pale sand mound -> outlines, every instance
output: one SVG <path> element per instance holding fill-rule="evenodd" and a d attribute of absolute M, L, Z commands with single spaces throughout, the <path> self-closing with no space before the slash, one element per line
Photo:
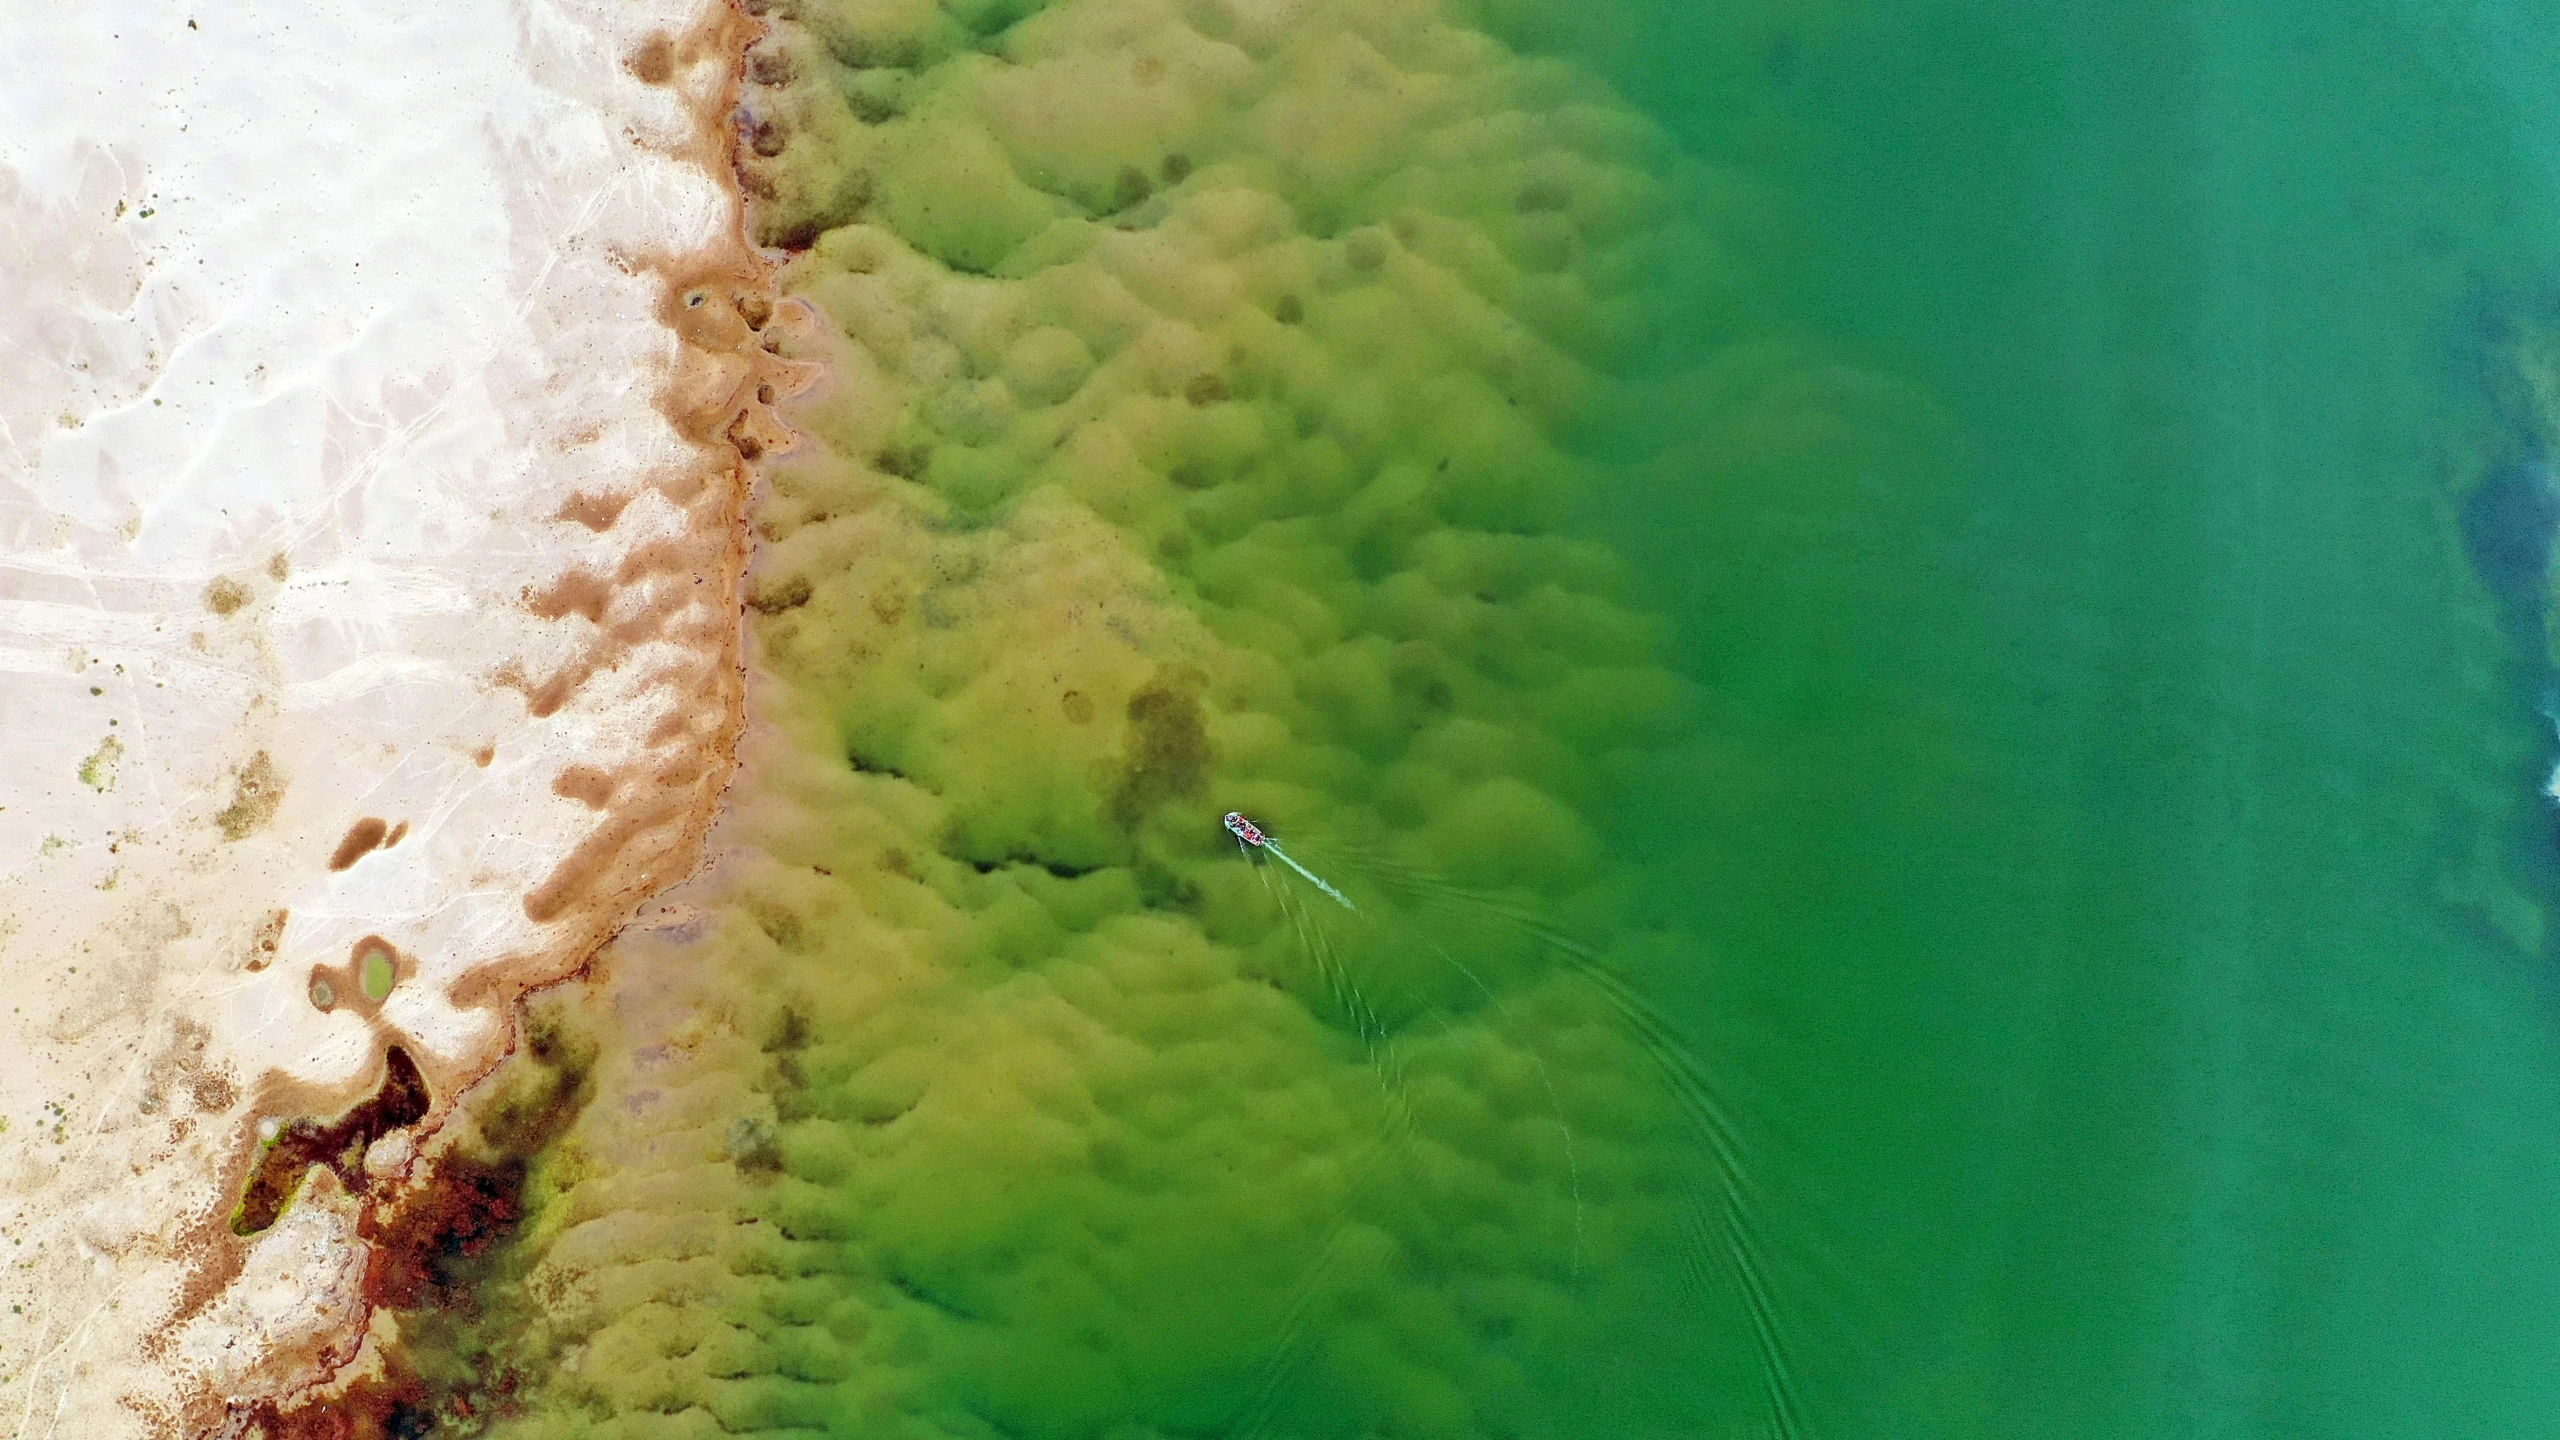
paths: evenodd
<path fill-rule="evenodd" d="M 737 705 L 738 493 L 767 429 L 759 270 L 735 243 L 724 129 L 738 40 L 725 9 L 691 0 L 460 0 L 393 11 L 331 0 L 244 0 L 200 9 L 137 3 L 0 9 L 0 830 L 0 1257 L 0 1424 L 17 1437 L 169 1432 L 299 1380 L 357 1318 L 356 1204 L 323 1179 L 252 1245 L 229 1226 L 260 1123 L 338 1109 L 379 1081 L 390 1044 L 415 1056 L 440 1109 L 506 1048 L 508 1000 L 574 967 L 640 894 L 684 868 L 724 774 Z"/>

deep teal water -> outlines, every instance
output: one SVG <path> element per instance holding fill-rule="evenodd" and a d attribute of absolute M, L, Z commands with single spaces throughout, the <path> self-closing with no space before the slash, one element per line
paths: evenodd
<path fill-rule="evenodd" d="M 1709 698 L 1699 743 L 1719 755 L 1630 828 L 1663 837 L 1651 893 L 1717 946 L 1714 963 L 1662 976 L 1700 1043 L 1747 1075 L 1769 1180 L 1802 1193 L 1798 1304 L 1837 1323 L 1808 1331 L 1805 1389 L 1831 1433 L 1898 1436 L 2541 1435 L 2560 1411 L 2560 1008 L 2541 920 L 2554 817 L 2534 791 L 2551 746 L 2528 661 L 2496 626 L 2454 522 L 2460 495 L 2531 431 L 2502 388 L 2514 327 L 2547 323 L 2560 238 L 2560 19 L 2506 4 L 1912 4 L 1845 4 L 1791 26 L 1630 4 L 1546 28 L 1546 42 L 1589 55 L 1696 152 L 1753 166 L 1785 200 L 1794 241 L 1769 257 L 1791 308 L 1855 363 L 1918 389 L 1946 425 L 1924 444 L 1844 437 L 1733 483 L 1631 485 L 1607 506 Z"/>

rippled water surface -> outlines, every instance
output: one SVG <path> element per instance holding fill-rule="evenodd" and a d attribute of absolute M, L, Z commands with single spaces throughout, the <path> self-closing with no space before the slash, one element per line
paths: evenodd
<path fill-rule="evenodd" d="M 2560 25 L 2511 5 L 2264 4 L 2237 21 L 2174 5 L 1070 0 L 900 5 L 798 0 L 752 65 L 746 175 L 802 313 L 785 346 L 835 367 L 757 509 L 757 727 L 711 869 L 539 1019 L 519 1099 L 565 1075 L 575 1105 L 487 1111 L 492 1152 L 530 1151 L 520 1227 L 447 1265 L 402 1323 L 440 1425 L 587 1436 L 799 1431 L 882 1436 L 2537 1435 L 2560 1406 L 2547 760 L 2543 482 Z M 1255 818 L 1287 855 L 1241 850 L 1218 819 Z"/>

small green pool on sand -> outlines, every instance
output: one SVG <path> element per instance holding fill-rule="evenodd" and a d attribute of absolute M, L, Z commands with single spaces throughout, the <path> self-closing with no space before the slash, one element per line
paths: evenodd
<path fill-rule="evenodd" d="M 361 963 L 360 984 L 363 993 L 368 1000 L 379 1003 L 389 995 L 396 981 L 396 969 L 390 956 L 380 949 L 366 951 Z"/>

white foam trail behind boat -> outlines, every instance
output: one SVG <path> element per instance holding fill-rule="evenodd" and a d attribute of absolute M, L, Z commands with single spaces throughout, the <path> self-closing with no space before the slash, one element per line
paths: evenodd
<path fill-rule="evenodd" d="M 1357 912 L 1357 907 L 1337 889 L 1288 855 L 1276 840 L 1266 838 L 1261 847 L 1267 851 L 1325 894 L 1350 910 Z"/>

